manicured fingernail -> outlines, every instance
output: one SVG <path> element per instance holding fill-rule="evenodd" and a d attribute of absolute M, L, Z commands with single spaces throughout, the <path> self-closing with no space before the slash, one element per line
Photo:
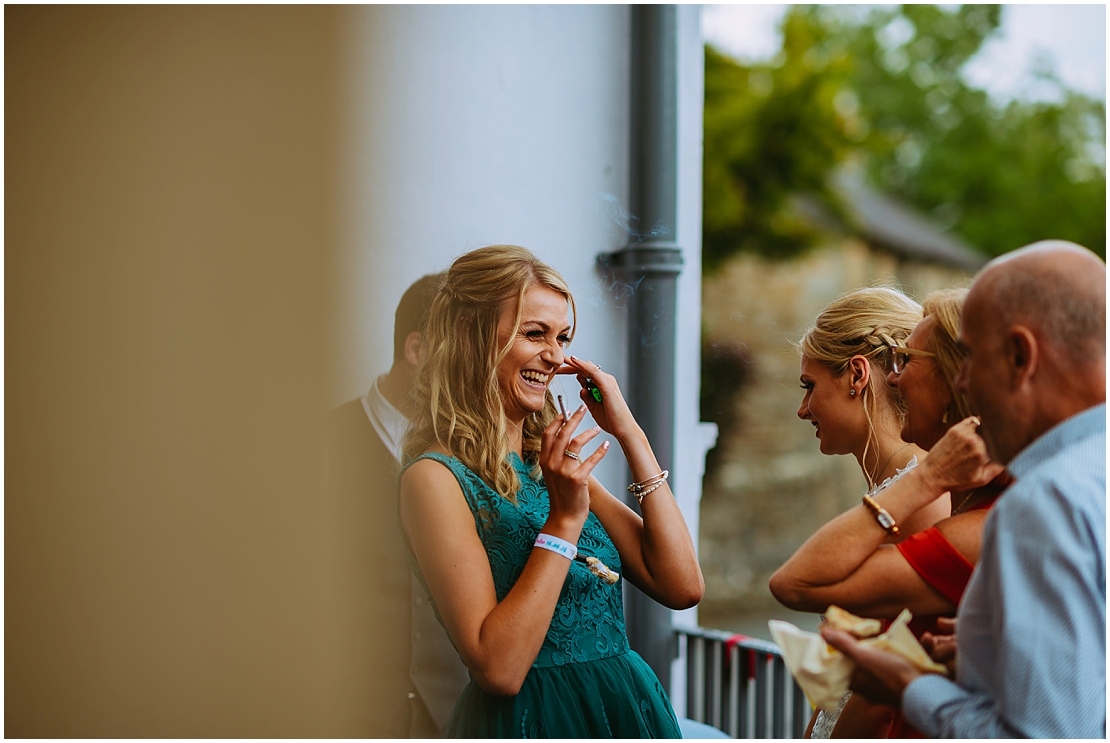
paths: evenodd
<path fill-rule="evenodd" d="M 600 427 L 599 425 L 595 425 L 592 430 L 595 431 L 600 431 Z"/>
<path fill-rule="evenodd" d="M 576 412 L 580 412 L 586 410 L 587 406 L 583 402 L 580 406 Z"/>
<path fill-rule="evenodd" d="M 606 441 L 604 443 L 603 441 L 602 448 L 604 449 L 608 449 L 610 444 L 610 442 Z"/>

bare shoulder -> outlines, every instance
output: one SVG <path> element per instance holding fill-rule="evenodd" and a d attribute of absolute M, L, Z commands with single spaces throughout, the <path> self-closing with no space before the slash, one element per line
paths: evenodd
<path fill-rule="evenodd" d="M 415 487 L 423 489 L 428 486 L 444 485 L 450 482 L 457 486 L 457 482 L 447 465 L 432 458 L 418 459 L 404 471 L 401 480 L 402 495 L 406 489 L 411 490 Z M 438 454 L 449 457 L 451 455 L 438 447 L 434 447 L 425 452 L 423 456 L 430 454 Z"/>
<path fill-rule="evenodd" d="M 936 525 L 941 532 L 947 536 L 948 533 L 957 533 L 968 529 L 980 531 L 990 511 L 985 509 L 973 510 L 951 516 L 940 521 Z"/>
<path fill-rule="evenodd" d="M 402 493 L 407 489 L 420 488 L 430 485 L 435 485 L 449 482 L 458 487 L 458 483 L 450 469 L 443 463 L 431 458 L 418 460 L 407 468 L 403 474 L 401 480 Z"/>
<path fill-rule="evenodd" d="M 955 515 L 942 520 L 936 524 L 936 528 L 945 539 L 964 557 L 974 564 L 978 559 L 980 552 L 983 526 L 989 511 L 985 510 L 975 510 Z"/>
<path fill-rule="evenodd" d="M 407 526 L 410 519 L 419 514 L 422 521 L 432 514 L 443 514 L 455 512 L 468 515 L 469 511 L 461 487 L 452 471 L 441 462 L 429 458 L 419 460 L 408 467 L 402 475 L 400 483 L 400 501 L 402 521 Z"/>

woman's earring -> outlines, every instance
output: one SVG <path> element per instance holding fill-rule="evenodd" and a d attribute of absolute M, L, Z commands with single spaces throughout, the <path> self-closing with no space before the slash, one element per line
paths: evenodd
<path fill-rule="evenodd" d="M 850 389 L 850 395 L 851 397 L 855 397 L 856 395 L 857 394 L 855 389 L 853 388 L 854 389 Z"/>
<path fill-rule="evenodd" d="M 946 408 L 944 411 L 941 422 L 947 424 L 949 421 L 949 410 Z"/>

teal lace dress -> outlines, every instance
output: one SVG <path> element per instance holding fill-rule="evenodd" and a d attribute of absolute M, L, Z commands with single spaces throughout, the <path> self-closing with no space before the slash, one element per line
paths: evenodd
<path fill-rule="evenodd" d="M 611 586 L 591 573 L 583 563 L 573 560 L 547 635 L 518 695 L 508 697 L 489 695 L 471 679 L 456 704 L 446 728 L 446 737 L 490 738 L 681 738 L 677 721 L 666 694 L 650 667 L 629 647 L 623 615 L 622 581 Z M 522 484 L 515 505 L 497 494 L 459 460 L 435 453 L 420 456 L 442 463 L 455 475 L 473 514 L 476 528 L 488 554 L 498 602 L 506 596 L 521 573 L 550 510 L 545 486 L 515 454 L 511 455 Z M 596 516 L 590 513 L 578 543 L 579 554 L 597 557 L 618 573 L 621 569 L 618 552 Z M 414 558 L 412 566 L 426 591 L 428 588 Z"/>

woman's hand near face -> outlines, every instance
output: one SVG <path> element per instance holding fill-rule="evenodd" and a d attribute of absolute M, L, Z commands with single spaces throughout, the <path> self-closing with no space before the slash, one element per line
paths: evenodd
<path fill-rule="evenodd" d="M 626 437 L 640 433 L 640 429 L 621 393 L 615 377 L 602 371 L 600 366 L 569 355 L 564 362 L 564 366 L 557 370 L 556 374 L 575 374 L 578 382 L 582 387 L 580 396 L 594 419 L 602 429 L 611 434 L 621 441 Z M 587 388 L 589 379 L 601 394 L 601 402 L 597 401 Z"/>
<path fill-rule="evenodd" d="M 943 614 L 955 609 L 951 602 L 929 586 L 894 547 L 885 544 L 886 534 L 866 507 L 856 506 L 822 527 L 771 577 L 770 589 L 783 605 L 802 611 L 822 611 L 831 602 L 863 616 L 894 617 L 904 606 L 916 614 Z M 989 461 L 983 441 L 976 432 L 978 421 L 972 417 L 954 425 L 935 445 L 921 463 L 873 498 L 904 528 L 910 518 L 951 491 L 968 491 L 985 485 L 1001 473 L 1003 467 Z M 971 563 L 978 561 L 984 511 L 972 511 L 940 520 L 935 524 L 947 541 Z"/>
<path fill-rule="evenodd" d="M 972 416 L 954 425 L 941 437 L 920 466 L 922 476 L 934 490 L 966 491 L 981 487 L 990 482 L 1004 470 L 1003 466 L 991 461 L 987 453 L 984 441 L 977 432 L 979 419 Z"/>
<path fill-rule="evenodd" d="M 591 506 L 620 553 L 625 577 L 656 601 L 671 608 L 684 609 L 697 604 L 704 594 L 704 581 L 689 530 L 669 485 L 665 482 L 645 497 L 640 505 L 642 517 L 606 490 L 595 478 L 590 481 Z M 641 482 L 660 474 L 661 468 L 646 436 L 633 417 L 613 376 L 605 373 L 596 364 L 571 356 L 557 373 L 575 374 L 583 387 L 582 398 L 600 428 L 613 435 L 621 446 L 633 480 Z M 586 388 L 589 378 L 602 394 L 598 402 Z"/>

